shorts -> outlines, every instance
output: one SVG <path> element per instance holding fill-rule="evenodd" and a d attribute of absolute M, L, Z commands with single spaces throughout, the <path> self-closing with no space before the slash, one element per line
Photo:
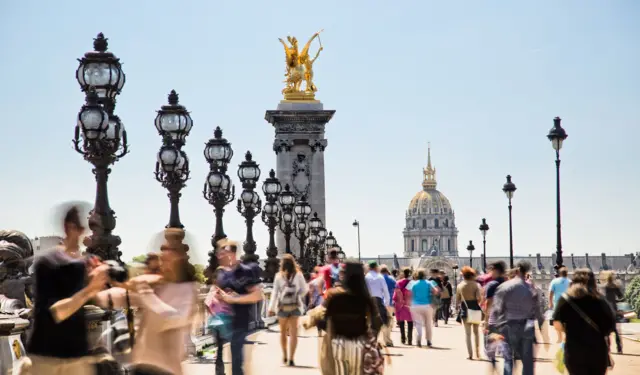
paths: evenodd
<path fill-rule="evenodd" d="M 299 309 L 295 309 L 291 311 L 284 311 L 280 310 L 277 315 L 280 318 L 298 317 L 302 316 L 302 312 Z"/>

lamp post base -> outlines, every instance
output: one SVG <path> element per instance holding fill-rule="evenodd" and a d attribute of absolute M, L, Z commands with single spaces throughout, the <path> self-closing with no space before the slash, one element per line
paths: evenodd
<path fill-rule="evenodd" d="M 187 252 L 189 250 L 189 246 L 182 243 L 185 237 L 185 231 L 180 228 L 165 228 L 164 232 L 165 242 L 161 245 L 161 250 L 174 250 L 182 252 L 188 257 Z"/>

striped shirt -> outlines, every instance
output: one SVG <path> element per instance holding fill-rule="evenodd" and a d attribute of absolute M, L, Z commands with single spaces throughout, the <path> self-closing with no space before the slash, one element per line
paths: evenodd
<path fill-rule="evenodd" d="M 530 320 L 534 319 L 538 320 L 542 319 L 542 314 L 539 308 L 538 294 L 521 278 L 517 277 L 501 284 L 497 290 L 493 300 L 493 307 L 497 324 L 503 324 L 509 321 L 515 321 Z"/>

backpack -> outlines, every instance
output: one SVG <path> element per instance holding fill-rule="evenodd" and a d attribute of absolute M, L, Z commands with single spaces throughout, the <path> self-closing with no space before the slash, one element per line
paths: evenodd
<path fill-rule="evenodd" d="M 336 265 L 332 264 L 330 266 L 331 286 L 332 287 L 339 281 L 339 277 L 341 268 L 340 265 Z"/>
<path fill-rule="evenodd" d="M 299 308 L 299 291 L 297 287 L 293 282 L 295 275 L 285 280 L 285 286 L 280 294 L 279 307 L 280 310 L 286 312 L 290 312 L 295 310 Z"/>

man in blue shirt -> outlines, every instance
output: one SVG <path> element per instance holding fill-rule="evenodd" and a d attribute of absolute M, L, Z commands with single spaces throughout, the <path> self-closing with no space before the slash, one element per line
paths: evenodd
<path fill-rule="evenodd" d="M 387 284 L 383 276 L 379 272 L 378 262 L 372 261 L 369 264 L 369 271 L 365 277 L 365 280 L 368 288 L 371 295 L 376 301 L 383 325 L 389 325 L 389 318 L 387 308 L 390 304 L 390 297 Z M 376 338 L 379 332 L 374 332 Z"/>
<path fill-rule="evenodd" d="M 568 275 L 568 271 L 566 267 L 561 267 L 558 271 L 560 276 L 551 281 L 549 289 L 549 309 L 554 310 L 557 305 L 557 303 L 565 292 L 569 289 L 570 282 L 567 277 Z M 563 335 L 562 331 L 557 330 L 558 336 L 558 343 L 562 342 Z M 553 320 L 551 320 L 549 324 L 553 325 Z"/>
<path fill-rule="evenodd" d="M 218 281 L 219 291 L 218 298 L 230 305 L 233 311 L 232 327 L 233 331 L 230 342 L 232 369 L 232 375 L 244 375 L 244 345 L 249 332 L 250 311 L 254 304 L 262 300 L 262 287 L 257 264 L 241 264 L 237 255 L 238 246 L 236 242 L 223 239 L 218 242 L 219 247 L 216 251 L 216 255 L 220 264 L 229 268 L 220 273 Z"/>
<path fill-rule="evenodd" d="M 389 292 L 390 300 L 389 304 L 387 308 L 388 316 L 388 324 L 384 326 L 382 331 L 383 335 L 383 339 L 386 346 L 393 347 L 393 342 L 391 338 L 391 331 L 395 324 L 394 314 L 393 309 L 393 296 L 396 286 L 396 280 L 391 275 L 387 266 L 382 264 L 380 271 L 386 283 Z"/>

